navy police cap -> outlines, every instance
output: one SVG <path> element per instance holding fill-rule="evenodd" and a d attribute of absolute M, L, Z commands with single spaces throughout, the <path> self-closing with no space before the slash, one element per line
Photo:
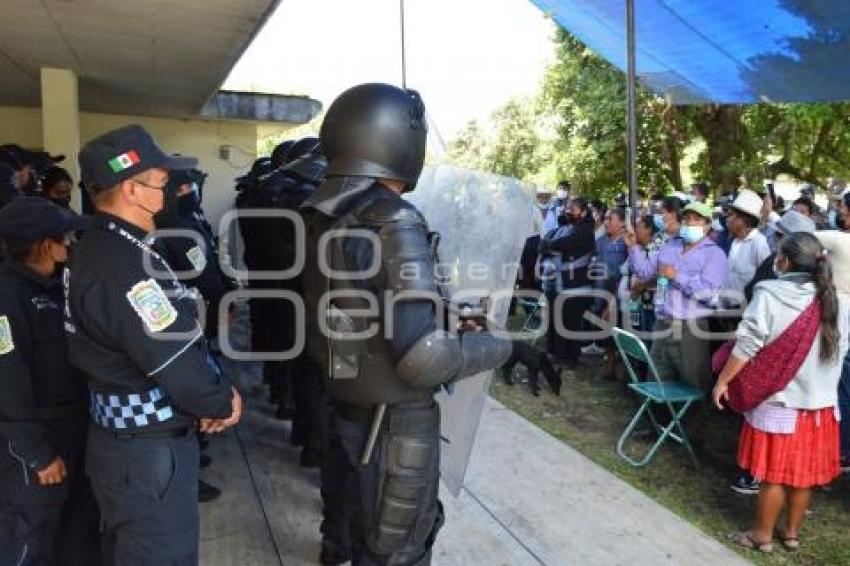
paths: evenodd
<path fill-rule="evenodd" d="M 79 152 L 79 161 L 82 183 L 91 196 L 103 190 L 111 188 L 125 180 L 153 168 L 182 170 L 194 168 L 198 162 L 194 157 L 170 155 L 160 149 L 151 135 L 140 125 L 132 124 L 108 132 L 88 142 Z"/>
<path fill-rule="evenodd" d="M 60 237 L 68 233 L 85 228 L 85 218 L 71 211 L 64 209 L 41 197 L 27 196 L 16 197 L 0 210 L 0 237 L 24 244 L 28 244 L 48 238 Z"/>

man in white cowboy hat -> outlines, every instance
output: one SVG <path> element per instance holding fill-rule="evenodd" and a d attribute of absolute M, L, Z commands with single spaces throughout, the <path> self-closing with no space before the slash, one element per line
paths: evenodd
<path fill-rule="evenodd" d="M 536 197 L 537 205 L 541 212 L 545 212 L 552 198 L 553 194 L 551 190 L 543 186 L 538 186 L 536 190 Z"/>
<path fill-rule="evenodd" d="M 771 253 L 766 237 L 758 229 L 764 201 L 755 192 L 743 188 L 730 206 L 727 221 L 727 227 L 730 233 L 734 237 L 728 257 L 729 275 L 721 296 L 723 305 L 729 308 L 741 306 L 745 302 L 743 293 L 746 286 L 752 279 L 758 268 Z"/>

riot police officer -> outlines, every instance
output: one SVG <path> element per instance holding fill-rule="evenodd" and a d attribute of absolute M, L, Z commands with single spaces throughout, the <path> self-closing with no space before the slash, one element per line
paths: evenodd
<path fill-rule="evenodd" d="M 249 272 L 276 271 L 287 269 L 284 247 L 279 241 L 279 234 L 281 219 L 264 217 L 248 214 L 239 214 L 238 225 L 244 246 L 243 261 Z M 286 350 L 292 338 L 278 331 L 278 323 L 287 316 L 286 305 L 280 300 L 257 297 L 252 297 L 248 303 L 251 325 L 251 351 L 256 352 L 280 352 Z M 278 183 L 269 181 L 269 176 L 277 173 L 278 164 L 284 166 L 286 155 L 294 140 L 288 140 L 276 146 L 271 161 L 273 171 L 251 181 L 251 175 L 237 180 L 242 188 L 236 198 L 235 204 L 237 209 L 243 211 L 268 211 L 278 208 Z M 271 360 L 263 362 L 263 380 L 269 385 L 270 401 L 277 404 L 277 418 L 291 419 L 293 415 L 292 397 L 287 365 L 280 361 Z M 278 280 L 253 277 L 247 283 L 249 289 L 264 291 L 281 288 Z M 257 164 L 257 173 L 266 166 Z"/>
<path fill-rule="evenodd" d="M 43 564 L 90 565 L 99 562 L 99 515 L 89 483 L 83 472 L 87 420 L 87 394 L 84 382 L 70 365 L 63 327 L 64 298 L 62 290 L 61 271 L 70 234 L 83 226 L 82 218 L 37 197 L 21 196 L 0 211 L 0 236 L 9 259 L 0 268 L 0 371 L 3 393 L 0 397 L 0 438 L 4 446 L 0 454 L 0 564 Z"/>
<path fill-rule="evenodd" d="M 424 105 L 416 92 L 382 84 L 366 84 L 349 89 L 331 104 L 321 128 L 320 139 L 329 163 L 325 182 L 304 205 L 307 234 L 307 259 L 305 283 L 309 348 L 322 367 L 326 390 L 333 401 L 332 427 L 323 466 L 322 488 L 324 505 L 322 563 L 335 565 L 352 558 L 354 564 L 429 564 L 431 548 L 443 520 L 438 495 L 440 417 L 434 394 L 441 385 L 503 364 L 511 353 L 511 344 L 486 332 L 454 332 L 438 325 L 440 304 L 426 222 L 419 211 L 400 195 L 414 189 L 424 163 L 427 131 Z"/>
<path fill-rule="evenodd" d="M 290 439 L 291 444 L 302 447 L 300 462 L 303 467 L 319 467 L 324 441 L 324 423 L 320 367 L 306 351 L 301 351 L 295 359 L 281 363 L 291 394 L 293 406 L 293 415 Z M 278 209 L 299 212 L 299 208 L 324 179 L 327 163 L 317 137 L 307 137 L 295 142 L 288 151 L 286 165 L 261 179 L 260 184 L 271 196 L 271 205 Z M 288 268 L 295 264 L 298 244 L 294 222 L 287 219 L 277 219 L 272 225 L 274 231 L 268 244 L 277 248 L 281 262 L 280 268 Z M 273 322 L 274 332 L 283 339 L 282 347 L 289 349 L 294 343 L 297 330 L 295 312 L 291 302 L 283 301 L 278 303 L 277 317 Z M 303 277 L 299 275 L 277 282 L 276 288 L 291 291 L 303 297 Z"/>
<path fill-rule="evenodd" d="M 186 289 L 160 255 L 151 248 L 145 238 L 154 228 L 154 217 L 161 208 L 169 170 L 194 168 L 196 159 L 166 155 L 140 125 L 130 125 L 111 131 L 87 143 L 79 153 L 82 181 L 97 210 L 83 238 L 72 251 L 66 281 L 68 308 L 66 325 L 72 363 L 84 373 L 89 385 L 91 418 L 86 466 L 103 517 L 111 558 L 118 564 L 196 564 L 198 559 L 198 447 L 196 426 L 204 432 L 218 432 L 238 422 L 242 401 L 237 391 L 207 364 L 208 348 L 196 315 L 196 297 Z"/>
<path fill-rule="evenodd" d="M 234 191 L 239 192 L 249 190 L 255 186 L 259 178 L 271 172 L 275 169 L 270 157 L 260 157 L 254 161 L 250 170 L 246 173 L 234 179 L 236 183 Z"/>
<path fill-rule="evenodd" d="M 287 210 L 295 211 L 312 192 L 321 180 L 326 164 L 323 157 L 317 151 L 319 140 L 315 137 L 281 143 L 275 150 L 272 161 L 281 163 L 280 167 L 258 179 L 253 186 L 242 191 L 236 199 L 236 207 L 242 210 L 253 209 L 263 211 Z M 251 272 L 287 270 L 294 265 L 296 253 L 295 230 L 291 219 L 280 217 L 262 217 L 242 214 L 239 218 L 239 227 L 245 247 L 244 260 L 246 266 Z M 281 352 L 289 350 L 295 342 L 295 311 L 291 302 L 273 298 L 253 297 L 249 303 L 251 323 L 252 352 Z M 302 421 L 295 400 L 296 378 L 296 361 L 267 360 L 263 365 L 264 381 L 269 384 L 271 401 L 277 404 L 277 418 L 294 420 L 293 427 Z M 248 283 L 252 290 L 277 290 L 286 289 L 298 292 L 300 288 L 300 277 L 285 280 L 251 277 Z M 301 462 L 310 465 L 317 464 L 316 451 L 308 451 Z M 297 436 L 293 438 L 298 445 L 305 443 Z"/>

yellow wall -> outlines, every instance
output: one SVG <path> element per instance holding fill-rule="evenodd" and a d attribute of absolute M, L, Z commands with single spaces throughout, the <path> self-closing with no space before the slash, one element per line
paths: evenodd
<path fill-rule="evenodd" d="M 31 108 L 0 106 L 0 144 L 9 143 L 15 143 L 28 148 L 43 148 L 41 108 Z"/>
<path fill-rule="evenodd" d="M 80 113 L 80 145 L 85 144 L 88 140 L 117 127 L 131 123 L 141 124 L 150 131 L 165 151 L 199 157 L 199 168 L 209 173 L 204 191 L 204 208 L 214 227 L 223 213 L 232 206 L 235 193 L 233 189 L 235 177 L 247 171 L 255 158 L 258 127 L 257 123 L 154 118 L 120 115 Z M 38 148 L 43 147 L 41 109 L 0 106 L 0 143 L 18 143 L 24 147 Z M 229 158 L 223 161 L 219 156 L 219 148 L 223 145 L 229 146 Z M 274 125 L 282 130 L 286 129 L 286 125 Z"/>

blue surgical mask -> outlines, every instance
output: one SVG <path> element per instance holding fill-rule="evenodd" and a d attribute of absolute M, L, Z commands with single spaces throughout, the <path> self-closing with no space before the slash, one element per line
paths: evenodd
<path fill-rule="evenodd" d="M 722 232 L 724 231 L 724 227 L 722 223 L 721 223 L 719 219 L 714 219 L 711 226 L 715 232 Z"/>
<path fill-rule="evenodd" d="M 689 244 L 693 244 L 698 242 L 705 237 L 705 232 L 703 228 L 699 226 L 693 226 L 684 225 L 680 227 L 679 236 Z"/>
<path fill-rule="evenodd" d="M 835 210 L 830 210 L 828 213 L 828 223 L 831 229 L 836 229 L 838 228 L 837 221 L 837 211 Z"/>
<path fill-rule="evenodd" d="M 657 230 L 662 230 L 660 231 L 666 230 L 666 224 L 663 215 L 657 213 L 653 215 L 653 222 Z"/>

